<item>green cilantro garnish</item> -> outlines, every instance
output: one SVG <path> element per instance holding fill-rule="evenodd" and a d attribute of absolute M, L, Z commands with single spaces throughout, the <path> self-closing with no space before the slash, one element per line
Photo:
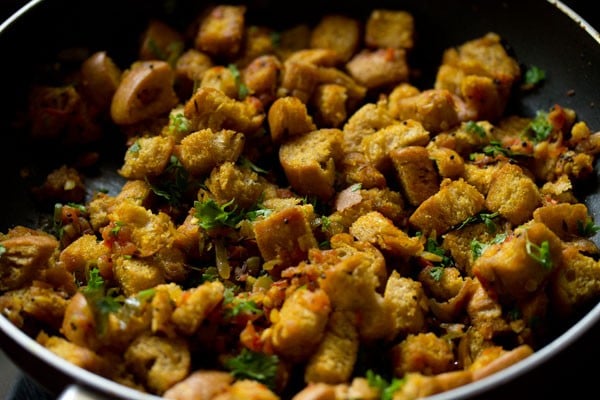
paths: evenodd
<path fill-rule="evenodd" d="M 527 238 L 526 243 L 526 251 L 529 256 L 536 261 L 546 269 L 552 269 L 553 265 L 550 250 L 550 245 L 548 240 L 544 240 L 540 245 L 538 245 L 532 242 Z"/>
<path fill-rule="evenodd" d="M 268 171 L 264 169 L 259 167 L 247 158 L 243 156 L 239 158 L 239 162 L 241 166 L 248 168 L 253 171 L 260 174 L 264 174 L 268 173 Z"/>
<path fill-rule="evenodd" d="M 264 384 L 273 389 L 275 386 L 275 382 L 277 374 L 279 359 L 276 355 L 270 355 L 254 351 L 244 348 L 238 355 L 225 361 L 225 367 L 230 370 L 232 375 L 237 379 L 248 379 L 255 380 Z"/>
<path fill-rule="evenodd" d="M 189 180 L 189 175 L 187 171 L 176 156 L 172 155 L 169 160 L 169 164 L 159 179 L 156 180 L 157 183 L 150 183 L 146 177 L 146 180 L 154 194 L 165 199 L 170 204 L 174 206 L 180 205 L 188 188 Z"/>
<path fill-rule="evenodd" d="M 353 192 L 354 192 L 358 191 L 362 189 L 362 184 L 360 183 L 355 183 L 350 187 L 350 191 Z"/>
<path fill-rule="evenodd" d="M 238 89 L 238 96 L 240 100 L 244 99 L 248 96 L 249 92 L 248 88 L 242 80 L 242 79 L 241 75 L 236 65 L 234 64 L 229 64 L 228 67 L 235 80 L 236 86 Z"/>
<path fill-rule="evenodd" d="M 242 314 L 253 314 L 255 315 L 262 314 L 262 310 L 258 306 L 253 300 L 247 300 L 237 297 L 236 296 L 232 287 L 227 287 L 224 292 L 224 298 L 223 303 L 226 307 L 225 316 L 230 318 Z"/>
<path fill-rule="evenodd" d="M 526 133 L 537 143 L 542 141 L 547 140 L 552 132 L 552 126 L 548 120 L 548 113 L 543 111 L 537 111 L 536 116 L 530 123 L 526 129 Z"/>
<path fill-rule="evenodd" d="M 117 237 L 121 229 L 124 224 L 122 221 L 116 221 L 114 224 L 114 225 L 115 226 L 110 229 L 110 233 L 111 235 Z"/>
<path fill-rule="evenodd" d="M 505 241 L 508 235 L 505 233 L 499 233 L 488 243 L 481 242 L 475 239 L 471 240 L 470 246 L 471 252 L 474 260 L 480 257 L 485 250 L 491 245 L 495 244 L 499 244 Z"/>
<path fill-rule="evenodd" d="M 0 257 L 4 254 L 6 253 L 6 249 L 4 245 L 2 244 L 0 244 Z"/>
<path fill-rule="evenodd" d="M 499 216 L 499 212 L 489 213 L 483 213 L 483 212 L 470 217 L 469 217 L 456 227 L 457 230 L 459 230 L 470 224 L 479 223 L 481 222 L 484 223 L 489 233 L 496 233 L 497 227 L 493 219 Z"/>
<path fill-rule="evenodd" d="M 140 141 L 136 141 L 129 147 L 128 152 L 134 153 L 138 153 L 140 151 L 141 147 L 141 146 L 139 142 Z"/>
<path fill-rule="evenodd" d="M 326 232 L 328 231 L 331 225 L 331 221 L 329 217 L 324 215 L 320 217 L 320 221 L 321 231 Z"/>
<path fill-rule="evenodd" d="M 198 201 L 194 201 L 195 217 L 199 219 L 198 223 L 201 228 L 208 230 L 220 227 L 235 227 L 242 220 L 240 213 L 236 212 L 236 207 L 233 199 L 220 206 L 213 199 L 209 199 L 203 202 Z M 234 206 L 230 209 L 229 209 L 232 205 Z"/>
<path fill-rule="evenodd" d="M 184 134 L 190 131 L 191 127 L 191 122 L 184 114 L 182 110 L 181 110 L 170 113 L 169 116 L 168 132 L 172 134 Z"/>
<path fill-rule="evenodd" d="M 478 135 L 479 137 L 484 138 L 486 137 L 486 133 L 485 129 L 476 122 L 474 121 L 468 121 L 465 126 L 466 131 L 469 133 L 473 133 Z"/>
<path fill-rule="evenodd" d="M 439 282 L 441 279 L 443 275 L 444 269 L 444 267 L 438 266 L 434 266 L 436 267 L 432 267 L 429 272 L 431 277 L 437 282 Z"/>
<path fill-rule="evenodd" d="M 404 379 L 392 378 L 391 382 L 389 382 L 384 378 L 380 375 L 376 373 L 371 370 L 367 370 L 366 374 L 366 378 L 369 385 L 370 386 L 378 390 L 380 395 L 380 400 L 392 400 L 394 396 L 394 393 L 400 389 L 404 383 Z"/>
<path fill-rule="evenodd" d="M 275 31 L 270 34 L 271 41 L 274 47 L 279 47 L 281 44 L 281 35 L 279 32 L 275 32 Z"/>
<path fill-rule="evenodd" d="M 592 219 L 588 219 L 588 220 L 584 222 L 580 220 L 577 221 L 577 229 L 579 234 L 584 237 L 590 237 L 594 235 L 600 231 L 600 225 L 596 225 Z"/>
<path fill-rule="evenodd" d="M 87 281 L 87 285 L 82 288 L 82 292 L 92 308 L 97 325 L 98 331 L 101 335 L 106 332 L 108 320 L 108 314 L 116 312 L 120 309 L 124 302 L 123 296 L 118 294 L 117 288 L 107 288 L 104 280 L 100 274 L 98 268 L 90 269 Z"/>
<path fill-rule="evenodd" d="M 434 263 L 438 266 L 445 267 L 454 265 L 452 258 L 446 255 L 446 251 L 440 246 L 434 238 L 428 238 L 425 245 L 425 251 L 432 253 L 441 257 L 441 261 Z"/>
<path fill-rule="evenodd" d="M 483 153 L 489 156 L 494 157 L 499 156 L 497 155 L 502 155 L 509 158 L 514 157 L 514 153 L 508 149 L 502 146 L 501 142 L 497 141 L 490 141 L 490 144 L 485 146 L 482 150 Z"/>
<path fill-rule="evenodd" d="M 525 73 L 524 80 L 527 85 L 536 85 L 540 83 L 546 78 L 546 74 L 544 70 L 534 65 L 533 65 L 527 69 Z"/>

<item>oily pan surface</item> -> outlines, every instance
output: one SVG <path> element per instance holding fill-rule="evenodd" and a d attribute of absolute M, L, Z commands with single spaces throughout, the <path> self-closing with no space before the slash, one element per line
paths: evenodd
<path fill-rule="evenodd" d="M 547 86 L 545 85 L 538 91 L 528 93 L 525 100 L 522 104 L 524 104 L 520 110 L 531 115 L 532 110 L 536 110 L 541 108 L 545 108 L 551 105 L 555 102 L 560 101 L 560 104 L 564 106 L 572 106 L 575 102 L 574 98 L 579 99 L 584 96 L 579 97 L 579 92 L 572 87 L 568 85 L 569 81 L 566 78 L 565 81 L 561 81 L 562 85 L 560 84 L 556 85 L 557 87 L 555 91 L 549 90 L 550 93 L 546 93 Z M 593 100 L 588 101 L 583 101 L 582 112 L 580 113 L 578 108 L 574 107 L 578 114 L 581 119 L 589 122 L 591 127 L 594 128 L 592 121 L 584 119 L 586 118 L 581 115 L 585 115 L 589 108 Z M 54 151 L 49 154 L 46 148 L 46 151 L 41 152 L 35 155 L 37 156 L 41 155 L 43 158 L 46 155 L 51 155 L 52 160 L 51 158 L 50 162 L 56 162 L 56 154 L 61 154 L 59 149 L 51 149 Z M 96 188 L 102 187 L 102 185 L 106 185 L 106 183 L 113 182 L 113 178 L 118 182 L 119 176 L 114 176 L 106 181 L 105 173 L 102 174 L 103 178 L 98 182 L 100 182 Z M 566 92 L 560 92 L 563 90 L 575 90 L 576 96 L 570 96 L 566 95 Z M 536 96 L 543 98 L 546 103 L 541 102 L 541 104 L 539 103 L 532 102 L 531 98 L 536 99 Z M 420 17 L 418 12 L 415 12 L 415 19 L 418 25 L 423 24 L 423 21 L 420 22 Z M 116 156 L 115 165 L 118 166 L 121 161 L 119 155 Z M 552 83 L 552 68 L 548 69 L 550 77 L 548 82 Z M 469 39 L 475 37 L 472 35 L 468 35 L 463 32 L 465 39 Z M 106 171 L 113 171 L 114 175 L 114 166 L 110 166 L 106 168 Z M 35 214 L 27 212 L 28 218 L 35 218 Z M 477 26 L 481 21 L 479 19 L 475 21 L 474 20 L 473 25 Z M 12 221 L 21 219 L 20 215 L 15 218 L 14 215 L 10 217 L 15 219 Z M 459 35 L 456 42 L 450 44 L 462 43 L 460 39 L 458 39 Z M 116 35 L 118 37 L 116 40 L 122 39 L 124 37 Z M 437 62 L 433 62 L 433 64 L 425 64 L 430 65 L 437 65 Z M 118 190 L 118 183 L 113 187 Z M 552 85 L 547 87 L 551 89 L 555 89 Z M 118 55 L 118 50 L 113 54 Z M 13 159 L 16 157 L 10 157 L 8 159 Z M 433 51 L 429 54 L 436 54 Z M 510 38 L 506 41 L 510 43 Z M 535 53 L 535 48 L 531 52 Z M 518 60 L 523 60 L 520 56 Z M 502 38 L 506 38 L 504 34 Z M 425 73 L 428 72 L 424 68 Z M 429 47 L 427 51 L 431 50 Z M 107 48 L 106 46 L 101 48 Z M 427 87 L 425 84 L 423 87 Z M 589 100 L 586 97 L 585 100 Z M 419 48 L 419 45 L 416 47 Z M 480 31 L 483 33 L 484 31 Z"/>

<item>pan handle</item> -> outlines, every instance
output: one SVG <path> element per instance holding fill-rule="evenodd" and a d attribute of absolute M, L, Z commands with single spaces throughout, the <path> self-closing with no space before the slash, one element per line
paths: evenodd
<path fill-rule="evenodd" d="M 108 397 L 106 397 L 96 392 L 94 392 L 80 385 L 76 384 L 70 384 L 61 394 L 57 400 L 112 400 Z"/>

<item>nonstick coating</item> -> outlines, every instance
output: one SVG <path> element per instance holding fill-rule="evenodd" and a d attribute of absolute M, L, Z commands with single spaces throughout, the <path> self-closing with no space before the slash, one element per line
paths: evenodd
<path fill-rule="evenodd" d="M 412 66 L 423 74 L 414 84 L 423 89 L 431 87 L 444 49 L 493 31 L 505 40 L 514 56 L 525 66 L 536 65 L 546 71 L 547 79 L 540 88 L 515 100 L 509 111 L 532 117 L 538 109 L 547 109 L 556 104 L 576 110 L 579 119 L 587 122 L 593 132 L 600 130 L 600 41 L 598 34 L 559 9 L 563 6 L 555 1 L 499 0 L 310 1 L 293 2 L 258 0 L 245 2 L 249 7 L 248 19 L 271 26 L 284 27 L 300 22 L 313 22 L 326 12 L 340 12 L 364 19 L 372 8 L 400 8 L 414 13 L 418 35 Z M 148 19 L 157 16 L 177 27 L 185 27 L 197 10 L 209 3 L 201 1 L 104 0 L 100 1 L 60 0 L 34 0 L 0 27 L 0 79 L 2 83 L 0 94 L 0 168 L 3 185 L 0 198 L 0 231 L 4 232 L 14 225 L 39 226 L 48 216 L 48 209 L 42 209 L 33 202 L 29 190 L 31 183 L 72 156 L 73 150 L 54 143 L 34 144 L 14 123 L 15 117 L 22 109 L 29 84 L 37 78 L 36 66 L 53 58 L 61 48 L 84 46 L 92 50 L 107 50 L 120 66 L 128 66 L 137 52 L 138 39 Z M 494 399 L 512 395 L 507 388 L 514 390 L 531 390 L 530 395 L 545 393 L 539 384 L 561 387 L 561 382 L 546 382 L 539 372 L 569 348 L 583 335 L 596 327 L 600 318 L 600 306 L 596 306 L 563 335 L 524 361 L 484 380 L 434 397 L 438 399 Z M 69 383 L 78 382 L 110 397 L 149 398 L 72 366 L 42 348 L 0 316 L 0 346 L 19 367 L 53 393 L 60 394 Z M 100 167 L 90 172 L 86 182 L 90 193 L 101 188 L 115 195 L 123 182 L 116 172 L 124 152 L 117 132 L 108 132 L 115 140 L 102 148 Z M 599 175 L 597 166 L 595 175 L 580 190 L 592 215 L 600 221 Z"/>

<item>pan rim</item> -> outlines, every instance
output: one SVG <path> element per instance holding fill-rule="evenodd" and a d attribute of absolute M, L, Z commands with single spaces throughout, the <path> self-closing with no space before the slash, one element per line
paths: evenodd
<path fill-rule="evenodd" d="M 600 301 L 586 313 L 586 314 L 559 336 L 523 360 L 482 379 L 442 393 L 426 397 L 427 400 L 434 400 L 467 399 L 490 391 L 514 379 L 539 366 L 564 351 L 568 351 L 569 347 L 593 327 L 600 322 Z M 155 395 L 145 393 L 118 383 L 86 370 L 71 363 L 62 358 L 40 344 L 21 330 L 0 313 L 0 330 L 21 347 L 42 361 L 63 373 L 72 380 L 71 385 L 82 385 L 99 393 L 117 398 L 125 398 L 133 400 L 157 400 L 162 398 Z M 590 35 L 600 45 L 600 33 L 581 16 L 560 0 L 545 0 L 567 16 Z M 0 35 L 30 10 L 46 0 L 30 0 L 0 24 Z M 29 374 L 26 370 L 18 366 L 24 373 Z M 66 385 L 65 392 L 70 387 Z M 6 351 L 11 358 L 10 352 Z"/>

